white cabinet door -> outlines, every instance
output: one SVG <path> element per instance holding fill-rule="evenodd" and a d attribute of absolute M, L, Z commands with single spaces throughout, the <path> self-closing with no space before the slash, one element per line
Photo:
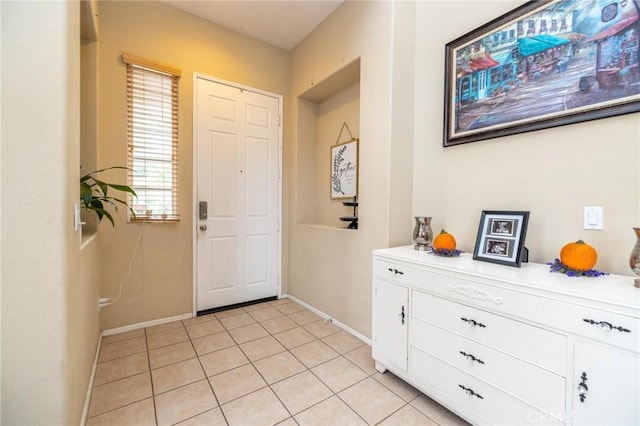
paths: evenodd
<path fill-rule="evenodd" d="M 375 360 L 381 363 L 386 367 L 395 367 L 407 372 L 408 330 L 407 326 L 409 317 L 408 306 L 408 289 L 404 287 L 382 280 L 376 280 L 374 285 L 373 304 L 373 356 Z"/>
<path fill-rule="evenodd" d="M 573 420 L 576 425 L 640 425 L 639 359 L 637 355 L 589 342 L 576 340 L 574 353 Z"/>

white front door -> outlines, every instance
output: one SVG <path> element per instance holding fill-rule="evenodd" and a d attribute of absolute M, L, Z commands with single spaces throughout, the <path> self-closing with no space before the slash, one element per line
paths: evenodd
<path fill-rule="evenodd" d="M 280 272 L 279 237 L 280 203 L 280 172 L 279 168 L 281 131 L 279 115 L 281 98 L 267 95 L 198 77 L 195 81 L 196 110 L 194 114 L 197 177 L 196 188 L 196 305 L 197 311 L 270 297 L 277 296 Z"/>

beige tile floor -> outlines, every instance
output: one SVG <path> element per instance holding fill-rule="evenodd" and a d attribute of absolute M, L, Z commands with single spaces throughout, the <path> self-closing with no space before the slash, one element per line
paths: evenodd
<path fill-rule="evenodd" d="M 323 426 L 364 425 L 465 425 L 465 422 L 389 372 L 381 374 L 375 370 L 370 346 L 287 298 L 250 306 L 105 337 L 102 342 L 88 417 L 87 425 L 249 425 L 319 425 Z"/>

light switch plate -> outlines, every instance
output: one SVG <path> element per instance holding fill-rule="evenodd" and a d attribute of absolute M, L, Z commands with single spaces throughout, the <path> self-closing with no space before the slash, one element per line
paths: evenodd
<path fill-rule="evenodd" d="M 593 230 L 603 230 L 603 207 L 584 207 L 584 229 Z"/>
<path fill-rule="evenodd" d="M 81 225 L 80 206 L 76 203 L 74 206 L 74 232 L 76 232 L 80 229 Z"/>

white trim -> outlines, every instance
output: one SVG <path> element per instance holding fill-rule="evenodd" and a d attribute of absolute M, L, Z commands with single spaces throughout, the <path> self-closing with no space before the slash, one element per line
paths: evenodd
<path fill-rule="evenodd" d="M 175 321 L 189 319 L 195 316 L 191 313 L 186 313 L 179 315 L 153 320 L 129 325 L 106 330 L 102 331 L 102 336 L 107 336 L 121 333 L 139 329 L 152 326 L 163 324 Z"/>
<path fill-rule="evenodd" d="M 293 296 L 287 294 L 287 298 L 303 306 L 309 310 L 315 313 L 324 319 L 329 321 L 338 327 L 349 333 L 360 340 L 364 342 L 370 346 L 373 345 L 371 339 L 354 330 L 346 325 L 332 318 L 327 314 L 323 312 Z"/>
<path fill-rule="evenodd" d="M 197 165 L 198 151 L 197 135 L 198 123 L 197 105 L 198 105 L 198 74 L 194 72 L 192 82 L 192 141 L 192 151 L 193 155 L 192 160 L 192 238 L 192 314 L 194 318 L 197 313 L 197 239 L 198 213 L 197 186 L 198 180 L 198 169 Z"/>
<path fill-rule="evenodd" d="M 202 79 L 275 98 L 278 100 L 279 127 L 278 142 L 278 148 L 279 152 L 278 159 L 278 181 L 278 199 L 279 201 L 277 218 L 278 222 L 277 277 L 277 294 L 278 298 L 284 298 L 281 293 L 282 291 L 282 267 L 283 261 L 282 257 L 283 213 L 283 139 L 284 136 L 283 127 L 284 116 L 283 95 L 278 94 L 253 87 L 222 79 L 197 72 L 193 72 L 193 82 L 192 86 L 193 92 L 193 103 L 192 107 L 193 123 L 193 141 L 192 148 L 193 156 L 192 179 L 193 183 L 192 194 L 193 205 L 192 216 L 193 220 L 192 239 L 193 243 L 192 252 L 192 257 L 193 261 L 192 268 L 193 285 L 192 286 L 192 311 L 194 318 L 197 313 L 197 233 L 196 229 L 198 221 L 198 210 L 197 187 L 198 180 L 197 155 L 197 138 L 198 124 L 197 107 L 198 79 Z"/>
<path fill-rule="evenodd" d="M 103 334 L 101 332 L 98 338 L 98 343 L 95 356 L 91 375 L 86 394 L 85 399 L 81 421 L 81 426 L 85 425 L 88 418 L 88 413 L 92 394 L 94 385 L 97 368 L 98 361 L 102 343 Z"/>

